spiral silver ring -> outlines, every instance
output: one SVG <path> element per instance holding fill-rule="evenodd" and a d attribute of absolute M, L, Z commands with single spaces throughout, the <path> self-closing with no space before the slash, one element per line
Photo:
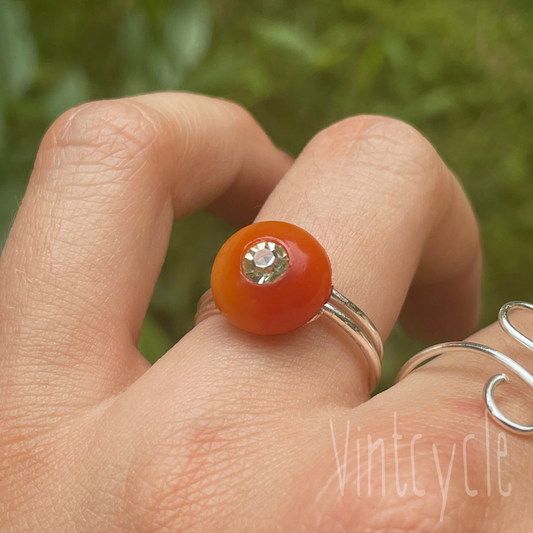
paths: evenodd
<path fill-rule="evenodd" d="M 510 357 L 488 346 L 472 342 L 446 342 L 425 349 L 413 356 L 401 369 L 396 378 L 396 382 L 401 381 L 414 370 L 426 362 L 444 353 L 455 351 L 463 351 L 479 353 L 497 360 L 513 372 L 533 390 L 533 376 L 523 367 Z M 483 394 L 486 406 L 492 418 L 501 426 L 514 434 L 533 436 L 533 425 L 524 425 L 510 419 L 498 408 L 494 396 L 494 392 L 497 386 L 504 382 L 509 382 L 508 376 L 503 372 L 490 378 L 486 383 Z M 513 301 L 502 306 L 499 312 L 498 321 L 504 331 L 527 348 L 533 351 L 533 341 L 514 327 L 511 323 L 509 317 L 511 311 L 518 309 L 533 310 L 533 304 L 519 301 Z"/>

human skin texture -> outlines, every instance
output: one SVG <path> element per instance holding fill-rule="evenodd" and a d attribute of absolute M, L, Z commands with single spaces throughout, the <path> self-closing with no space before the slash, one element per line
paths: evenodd
<path fill-rule="evenodd" d="M 242 332 L 221 316 L 211 316 L 190 332 L 152 367 L 135 348 L 146 312 L 166 251 L 173 221 L 205 208 L 238 227 L 259 220 L 280 220 L 299 225 L 316 237 L 330 255 L 334 285 L 367 313 L 385 340 L 398 318 L 414 337 L 435 340 L 460 340 L 475 330 L 480 310 L 481 248 L 475 216 L 461 187 L 430 144 L 414 128 L 393 119 L 371 116 L 350 117 L 318 133 L 295 161 L 276 148 L 248 113 L 235 104 L 190 94 L 164 93 L 86 104 L 62 115 L 45 134 L 24 199 L 0 260 L 0 532 L 64 533 L 277 532 L 301 533 L 529 532 L 533 513 L 533 442 L 506 433 L 486 417 L 481 395 L 484 382 L 501 367 L 476 355 L 458 353 L 442 356 L 371 400 L 365 359 L 341 332 L 322 318 L 286 334 L 265 337 Z M 531 392 L 516 384 L 503 386 L 496 396 L 503 411 L 526 423 Z M 492 325 L 470 338 L 503 351 L 527 366 L 528 353 Z M 514 323 L 524 332 L 533 334 L 533 319 L 519 312 Z"/>

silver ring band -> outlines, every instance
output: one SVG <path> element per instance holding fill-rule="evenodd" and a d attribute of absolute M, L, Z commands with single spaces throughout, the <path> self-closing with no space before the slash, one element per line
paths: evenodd
<path fill-rule="evenodd" d="M 364 355 L 369 368 L 369 385 L 371 390 L 375 389 L 381 377 L 381 365 L 383 357 L 383 342 L 376 327 L 365 313 L 351 301 L 335 289 L 333 289 L 331 296 L 319 312 L 311 321 L 315 320 L 320 316 L 324 316 L 330 319 L 349 335 L 359 347 Z M 197 312 L 195 318 L 195 326 L 210 316 L 221 313 L 215 302 L 210 288 L 199 300 Z"/>
<path fill-rule="evenodd" d="M 442 354 L 455 351 L 462 351 L 480 353 L 498 361 L 512 371 L 528 385 L 533 390 L 533 376 L 512 358 L 492 348 L 481 344 L 470 342 L 446 342 L 425 349 L 413 356 L 401 369 L 396 378 L 396 382 L 401 381 L 414 370 L 430 360 Z M 487 381 L 483 393 L 486 406 L 491 416 L 500 426 L 515 434 L 533 436 L 533 425 L 523 425 L 512 420 L 502 413 L 495 402 L 494 393 L 496 387 L 503 382 L 510 382 L 508 377 L 504 372 L 494 376 Z M 499 310 L 499 323 L 504 331 L 527 348 L 533 351 L 533 341 L 515 328 L 510 322 L 509 317 L 511 311 L 518 309 L 533 310 L 533 304 L 525 302 L 516 301 L 507 303 Z"/>

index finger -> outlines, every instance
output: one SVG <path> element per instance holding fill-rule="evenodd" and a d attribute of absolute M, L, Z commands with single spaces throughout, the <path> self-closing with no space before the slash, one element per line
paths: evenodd
<path fill-rule="evenodd" d="M 0 261 L 0 363 L 2 367 L 0 390 L 11 383 L 18 383 L 20 399 L 33 397 L 24 393 L 24 386 L 35 393 L 35 381 L 53 384 L 53 390 L 70 405 L 74 405 L 73 395 L 85 404 L 129 383 L 149 366 L 136 349 L 137 340 L 159 271 L 164 260 L 173 220 L 210 205 L 217 213 L 236 223 L 251 221 L 269 193 L 291 164 L 290 158 L 275 147 L 251 116 L 236 104 L 191 94 L 161 93 L 120 100 L 89 103 L 63 114 L 53 125 L 43 139 L 26 194 Z"/>

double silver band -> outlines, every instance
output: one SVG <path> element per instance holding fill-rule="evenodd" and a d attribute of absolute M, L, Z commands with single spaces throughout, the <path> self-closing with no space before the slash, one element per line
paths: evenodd
<path fill-rule="evenodd" d="M 369 368 L 369 385 L 371 390 L 375 389 L 381 377 L 381 365 L 383 357 L 383 343 L 378 331 L 372 322 L 362 310 L 335 289 L 333 289 L 331 296 L 319 312 L 312 320 L 313 321 L 321 316 L 327 317 L 344 330 L 357 344 L 364 355 Z M 200 298 L 194 324 L 198 324 L 210 316 L 221 313 L 215 303 L 211 288 Z"/>
<path fill-rule="evenodd" d="M 479 353 L 498 361 L 512 371 L 528 385 L 533 390 L 533 376 L 512 358 L 492 348 L 481 344 L 470 342 L 446 342 L 426 349 L 413 356 L 401 369 L 396 378 L 396 382 L 401 381 L 414 370 L 426 362 L 444 353 L 461 351 Z M 494 389 L 503 382 L 509 382 L 508 376 L 504 373 L 500 373 L 489 379 L 484 387 L 484 398 L 487 409 L 494 420 L 504 428 L 515 434 L 533 436 L 533 425 L 523 425 L 508 418 L 498 407 L 494 398 Z M 518 309 L 533 310 L 533 304 L 525 302 L 509 302 L 500 308 L 499 317 L 499 322 L 504 331 L 527 348 L 533 351 L 533 341 L 515 328 L 508 319 L 511 312 Z"/>

